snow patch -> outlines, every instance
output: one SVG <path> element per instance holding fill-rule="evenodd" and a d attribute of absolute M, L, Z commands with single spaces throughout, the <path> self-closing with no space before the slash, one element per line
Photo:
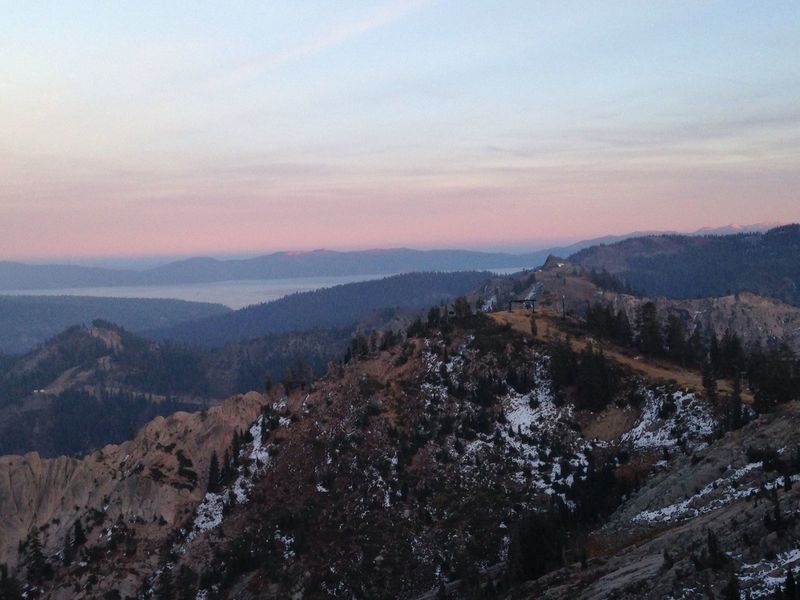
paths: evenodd
<path fill-rule="evenodd" d="M 694 450 L 701 449 L 707 446 L 707 439 L 713 434 L 715 423 L 710 411 L 704 400 L 692 392 L 681 391 L 669 392 L 663 388 L 642 390 L 645 400 L 641 415 L 635 426 L 622 436 L 622 441 L 631 443 L 634 448 L 641 450 L 676 446 L 682 443 L 689 449 Z"/>
<path fill-rule="evenodd" d="M 778 587 L 785 583 L 787 570 L 796 568 L 800 562 L 800 549 L 796 548 L 779 554 L 772 560 L 763 560 L 756 563 L 742 564 L 739 570 L 739 581 L 749 586 L 747 590 L 750 598 L 761 598 L 772 595 Z"/>

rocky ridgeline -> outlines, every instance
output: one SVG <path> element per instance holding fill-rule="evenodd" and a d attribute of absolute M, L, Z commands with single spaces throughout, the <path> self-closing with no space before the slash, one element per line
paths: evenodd
<path fill-rule="evenodd" d="M 204 413 L 180 414 L 151 422 L 129 443 L 107 447 L 83 459 L 43 460 L 33 455 L 0 458 L 0 513 L 12 516 L 2 532 L 2 557 L 22 579 L 28 579 L 28 597 L 61 598 L 435 598 L 702 597 L 709 589 L 719 598 L 734 574 L 741 589 L 765 594 L 796 558 L 795 488 L 784 491 L 800 469 L 793 457 L 800 438 L 792 405 L 722 436 L 717 410 L 697 391 L 651 381 L 618 366 L 619 385 L 614 400 L 594 411 L 578 408 L 574 390 L 554 388 L 551 347 L 478 315 L 455 327 L 434 327 L 381 350 L 362 347 L 348 365 L 336 365 L 318 382 L 236 397 Z M 30 577 L 37 565 L 29 532 L 37 529 L 52 576 Z M 212 454 L 220 460 L 222 472 L 209 486 Z M 86 540 L 75 540 L 75 521 L 79 519 Z"/>
<path fill-rule="evenodd" d="M 495 279 L 480 290 L 482 298 L 488 298 L 487 305 L 493 310 L 507 308 L 510 300 L 533 300 L 536 306 L 585 316 L 588 305 L 599 302 L 609 304 L 615 311 L 623 309 L 631 323 L 635 322 L 637 309 L 647 302 L 654 302 L 662 319 L 671 314 L 678 316 L 688 334 L 698 328 L 703 332 L 716 332 L 720 337 L 727 331 L 735 332 L 746 346 L 760 344 L 767 347 L 786 342 L 796 352 L 800 352 L 800 308 L 774 298 L 745 291 L 725 296 L 684 299 L 636 295 L 612 288 L 623 283 L 606 274 L 606 280 L 593 275 L 583 267 L 552 256 L 542 268 L 516 275 L 509 279 Z"/>

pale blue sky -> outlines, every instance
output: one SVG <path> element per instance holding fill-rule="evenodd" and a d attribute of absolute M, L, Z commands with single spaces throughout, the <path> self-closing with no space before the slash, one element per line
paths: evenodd
<path fill-rule="evenodd" d="M 359 2 L 297 2 L 0 2 L 0 258 L 217 252 L 386 246 L 515 247 L 642 229 L 690 229 L 727 223 L 800 220 L 800 2 L 485 2 L 434 0 Z"/>

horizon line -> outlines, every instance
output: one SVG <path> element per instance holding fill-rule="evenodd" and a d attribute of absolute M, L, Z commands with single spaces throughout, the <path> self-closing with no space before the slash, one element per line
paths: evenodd
<path fill-rule="evenodd" d="M 383 247 L 329 247 L 285 249 L 260 249 L 209 253 L 201 251 L 185 253 L 167 254 L 94 255 L 86 256 L 61 256 L 0 258 L 0 262 L 24 264 L 37 266 L 52 265 L 85 266 L 101 266 L 100 263 L 153 263 L 154 266 L 196 259 L 206 259 L 222 261 L 233 260 L 244 260 L 273 255 L 304 255 L 322 252 L 339 253 L 374 252 L 383 252 L 404 250 L 421 252 L 440 251 L 459 251 L 519 255 L 566 247 L 585 242 L 590 242 L 609 237 L 635 237 L 655 235 L 702 235 L 706 231 L 711 232 L 727 228 L 739 229 L 741 233 L 770 229 L 798 223 L 793 221 L 767 221 L 743 225 L 732 223 L 720 225 L 710 225 L 688 230 L 639 230 L 622 233 L 606 233 L 592 237 L 558 239 L 529 246 L 523 242 L 511 242 L 506 244 L 471 246 L 411 246 L 403 245 Z M 115 268 L 125 269 L 121 266 Z"/>

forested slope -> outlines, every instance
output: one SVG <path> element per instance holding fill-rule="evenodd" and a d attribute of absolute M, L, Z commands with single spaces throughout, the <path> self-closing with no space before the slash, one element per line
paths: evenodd
<path fill-rule="evenodd" d="M 800 225 L 795 224 L 776 228 L 766 232 L 724 236 L 652 236 L 629 239 L 615 244 L 594 246 L 572 255 L 570 260 L 590 269 L 604 270 L 619 276 L 633 287 L 649 294 L 684 298 L 726 295 L 742 291 L 750 291 L 777 298 L 794 305 L 800 305 Z"/>
<path fill-rule="evenodd" d="M 490 273 L 469 271 L 452 273 L 412 273 L 371 281 L 347 284 L 310 292 L 293 294 L 272 302 L 251 306 L 234 312 L 151 332 L 156 339 L 168 339 L 208 347 L 221 346 L 228 342 L 246 340 L 274 333 L 347 326 L 376 311 L 392 311 L 398 308 L 427 308 L 474 290 L 491 277 Z"/>

